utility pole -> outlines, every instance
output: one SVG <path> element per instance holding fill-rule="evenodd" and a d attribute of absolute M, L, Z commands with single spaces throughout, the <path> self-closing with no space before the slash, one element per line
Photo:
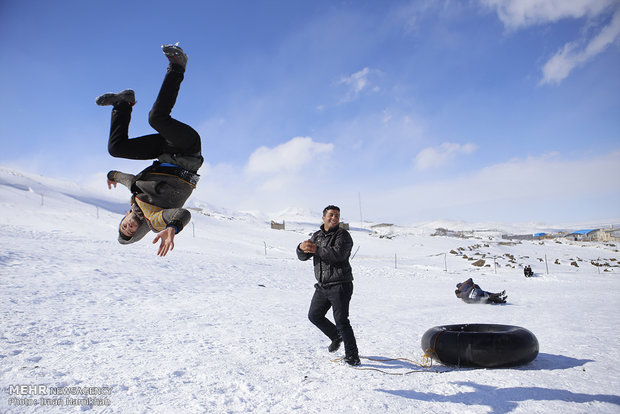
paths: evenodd
<path fill-rule="evenodd" d="M 363 230 L 363 218 L 362 213 L 361 196 L 361 192 L 358 192 L 358 196 L 360 212 L 360 226 Z"/>

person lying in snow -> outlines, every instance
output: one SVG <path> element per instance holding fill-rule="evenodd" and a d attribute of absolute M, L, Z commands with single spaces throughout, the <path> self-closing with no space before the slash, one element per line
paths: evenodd
<path fill-rule="evenodd" d="M 472 278 L 470 278 L 465 281 L 456 285 L 455 295 L 467 303 L 506 303 L 506 297 L 505 290 L 500 293 L 492 293 L 482 290 L 479 285 L 475 284 Z"/>
<path fill-rule="evenodd" d="M 201 139 L 198 133 L 191 127 L 174 119 L 170 115 L 177 98 L 180 86 L 183 79 L 188 58 L 181 48 L 176 45 L 163 45 L 162 49 L 169 62 L 165 77 L 156 100 L 149 114 L 149 124 L 159 133 L 129 139 L 128 130 L 133 106 L 136 102 L 134 91 L 129 89 L 116 93 L 108 93 L 98 96 L 95 101 L 98 106 L 113 106 L 108 151 L 113 157 L 140 160 L 157 159 L 152 164 L 137 175 L 128 174 L 117 171 L 110 171 L 107 176 L 107 184 L 110 189 L 120 183 L 127 187 L 132 193 L 130 209 L 120 223 L 118 241 L 122 244 L 129 244 L 140 240 L 151 230 L 158 233 L 153 243 L 161 241 L 157 255 L 164 256 L 174 248 L 174 238 L 191 220 L 191 213 L 182 207 L 195 188 L 199 178 L 197 172 L 204 160 L 201 154 Z"/>

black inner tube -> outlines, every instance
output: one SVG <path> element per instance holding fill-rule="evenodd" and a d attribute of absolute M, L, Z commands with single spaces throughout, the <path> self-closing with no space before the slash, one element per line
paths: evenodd
<path fill-rule="evenodd" d="M 465 324 L 461 325 L 453 325 L 437 326 L 426 331 L 422 338 L 421 344 L 422 348 L 430 357 L 447 365 L 482 367 L 489 368 L 522 365 L 530 362 L 537 357 L 539 349 L 538 341 L 534 334 L 528 330 L 519 326 L 492 324 Z"/>

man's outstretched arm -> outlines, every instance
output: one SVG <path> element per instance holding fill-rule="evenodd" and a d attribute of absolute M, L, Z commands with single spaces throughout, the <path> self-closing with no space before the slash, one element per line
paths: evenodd
<path fill-rule="evenodd" d="M 130 190 L 135 179 L 135 175 L 123 173 L 118 171 L 113 170 L 108 172 L 107 177 L 108 188 L 116 187 L 116 183 L 122 184 Z"/>
<path fill-rule="evenodd" d="M 180 208 L 176 208 L 172 209 L 164 209 L 162 216 L 167 226 L 164 230 L 160 231 L 153 241 L 154 244 L 160 241 L 160 245 L 157 254 L 163 257 L 174 248 L 174 236 L 178 233 L 191 221 L 191 214 L 188 210 Z"/>
<path fill-rule="evenodd" d="M 167 227 L 167 228 L 159 232 L 156 237 L 153 241 L 153 245 L 154 244 L 161 240 L 160 246 L 157 254 L 162 257 L 166 255 L 170 251 L 174 250 L 174 239 L 176 232 L 174 227 Z"/>

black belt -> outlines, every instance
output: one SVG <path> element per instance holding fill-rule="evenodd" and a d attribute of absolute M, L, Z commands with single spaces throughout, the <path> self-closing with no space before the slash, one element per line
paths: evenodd
<path fill-rule="evenodd" d="M 156 162 L 153 166 L 154 167 L 152 172 L 157 173 L 161 173 L 175 176 L 189 183 L 195 187 L 200 179 L 200 175 L 197 174 L 179 166 L 167 165 L 161 165 Z"/>

